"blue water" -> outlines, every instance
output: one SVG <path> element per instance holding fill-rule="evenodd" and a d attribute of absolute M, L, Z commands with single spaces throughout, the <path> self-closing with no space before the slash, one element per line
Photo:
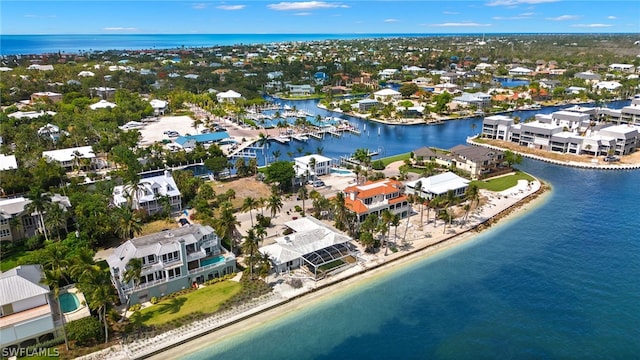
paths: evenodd
<path fill-rule="evenodd" d="M 348 170 L 336 168 L 331 168 L 330 171 L 331 174 L 346 175 L 354 175 L 354 172 Z"/>
<path fill-rule="evenodd" d="M 502 87 L 506 87 L 507 88 L 511 87 L 528 86 L 530 82 L 531 81 L 521 79 L 505 78 L 494 78 L 494 80 L 500 83 Z"/>
<path fill-rule="evenodd" d="M 72 312 L 76 310 L 80 307 L 80 303 L 78 298 L 76 294 L 72 293 L 64 293 L 59 296 L 58 302 L 59 301 L 60 302 L 60 306 L 63 313 L 67 313 Z"/>

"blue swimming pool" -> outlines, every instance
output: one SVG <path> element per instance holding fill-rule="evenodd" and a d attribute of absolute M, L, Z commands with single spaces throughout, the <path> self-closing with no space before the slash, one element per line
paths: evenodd
<path fill-rule="evenodd" d="M 60 306 L 63 313 L 69 313 L 75 311 L 80 307 L 80 303 L 78 297 L 73 293 L 64 293 L 59 296 L 59 298 Z"/>
<path fill-rule="evenodd" d="M 205 266 L 214 264 L 222 262 L 224 262 L 225 258 L 224 256 L 220 255 L 215 257 L 202 259 L 200 261 L 201 266 Z"/>
<path fill-rule="evenodd" d="M 335 168 L 331 168 L 330 170 L 331 174 L 338 175 L 354 175 L 354 173 L 352 171 L 344 169 Z"/>

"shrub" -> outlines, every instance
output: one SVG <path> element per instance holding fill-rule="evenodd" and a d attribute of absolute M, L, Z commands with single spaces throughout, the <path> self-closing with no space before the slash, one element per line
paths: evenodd
<path fill-rule="evenodd" d="M 375 170 L 384 170 L 385 168 L 384 162 L 381 160 L 376 160 L 371 163 L 372 168 Z"/>
<path fill-rule="evenodd" d="M 154 296 L 154 297 L 151 298 L 150 301 L 151 304 L 156 304 L 160 301 L 159 300 L 158 298 Z"/>
<path fill-rule="evenodd" d="M 140 304 L 134 304 L 129 307 L 129 311 L 136 312 L 134 311 L 139 311 L 142 307 L 142 305 Z"/>
<path fill-rule="evenodd" d="M 301 279 L 293 279 L 289 281 L 289 283 L 293 288 L 297 289 L 301 288 L 303 284 Z"/>
<path fill-rule="evenodd" d="M 100 321 L 92 316 L 70 322 L 65 327 L 68 339 L 77 341 L 79 343 L 84 343 L 100 338 L 102 334 L 102 327 Z"/>
<path fill-rule="evenodd" d="M 271 226 L 271 218 L 267 216 L 263 216 L 262 214 L 257 214 L 256 217 L 258 224 L 264 228 L 267 228 Z"/>

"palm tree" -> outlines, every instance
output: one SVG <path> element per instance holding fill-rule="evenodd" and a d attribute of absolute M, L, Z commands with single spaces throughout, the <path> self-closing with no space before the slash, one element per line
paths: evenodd
<path fill-rule="evenodd" d="M 262 243 L 263 244 L 264 244 L 264 240 L 267 235 L 267 231 L 266 230 L 263 226 L 259 225 L 258 224 L 255 228 L 255 233 Z"/>
<path fill-rule="evenodd" d="M 298 196 L 302 201 L 302 215 L 303 217 L 306 216 L 306 208 L 305 201 L 308 197 L 308 191 L 305 185 L 304 185 L 300 187 L 298 191 Z"/>
<path fill-rule="evenodd" d="M 387 255 L 388 251 L 388 236 L 390 225 L 393 219 L 393 213 L 388 209 L 386 209 L 382 211 L 381 215 L 381 219 L 382 221 L 380 225 L 384 241 L 385 251 L 385 256 Z"/>
<path fill-rule="evenodd" d="M 114 213 L 115 219 L 115 227 L 116 233 L 122 240 L 126 240 L 134 237 L 142 232 L 142 222 L 138 214 L 134 212 L 131 208 L 127 207 L 121 207 L 116 209 Z"/>
<path fill-rule="evenodd" d="M 51 197 L 47 193 L 43 193 L 41 189 L 35 187 L 30 189 L 28 196 L 27 196 L 30 202 L 27 206 L 27 211 L 30 213 L 36 213 L 38 220 L 38 230 L 44 234 L 46 242 L 48 240 L 48 236 L 47 229 L 45 225 L 44 218 L 43 214 L 47 207 L 47 204 L 51 202 Z"/>
<path fill-rule="evenodd" d="M 252 228 L 254 226 L 252 214 L 252 210 L 256 209 L 257 207 L 257 200 L 252 197 L 248 197 L 244 199 L 243 204 L 241 208 L 242 211 L 246 211 L 248 210 L 250 214 L 251 224 Z"/>
<path fill-rule="evenodd" d="M 309 160 L 309 166 L 308 164 L 309 170 L 310 171 L 312 171 L 315 177 L 316 175 L 317 177 L 317 173 L 316 168 L 317 162 L 315 158 L 313 157 L 312 156 Z"/>
<path fill-rule="evenodd" d="M 66 210 L 63 206 L 57 203 L 49 203 L 46 207 L 47 209 L 44 215 L 45 219 L 45 224 L 49 231 L 55 230 L 58 241 L 61 239 L 60 234 L 60 229 L 63 228 L 65 229 L 65 233 L 67 233 L 67 224 L 68 214 Z"/>
<path fill-rule="evenodd" d="M 133 294 L 139 284 L 142 270 L 142 260 L 139 258 L 131 258 L 126 265 L 126 269 L 123 274 L 123 282 L 127 284 L 133 282 L 133 288 L 131 292 Z M 130 294 L 127 299 L 125 310 L 125 316 L 130 306 L 131 296 Z"/>
<path fill-rule="evenodd" d="M 316 153 L 319 155 L 323 155 L 324 149 L 322 146 L 320 146 L 316 148 Z"/>
<path fill-rule="evenodd" d="M 423 226 L 423 221 L 424 205 L 422 197 L 422 181 L 419 180 L 415 185 L 414 196 L 415 201 L 419 203 L 420 203 L 420 228 L 424 227 Z"/>
<path fill-rule="evenodd" d="M 447 193 L 445 202 L 447 207 L 446 212 L 448 218 L 449 224 L 450 225 L 451 225 L 453 217 L 452 207 L 457 202 L 457 198 L 454 191 L 450 189 Z M 444 228 L 443 230 L 443 234 L 446 230 L 446 225 L 447 221 L 445 220 Z"/>
<path fill-rule="evenodd" d="M 244 253 L 248 254 L 249 260 L 250 277 L 253 281 L 253 267 L 255 255 L 258 251 L 258 241 L 259 239 L 254 228 L 250 228 L 247 232 L 246 236 L 244 238 L 244 242 L 242 248 Z"/>
<path fill-rule="evenodd" d="M 273 219 L 276 215 L 276 214 L 280 212 L 283 206 L 283 203 L 281 197 L 274 193 L 268 198 L 267 203 L 267 207 L 270 211 L 271 212 L 271 216 Z"/>
<path fill-rule="evenodd" d="M 369 150 L 365 148 L 359 148 L 355 150 L 353 158 L 365 167 L 365 169 L 369 169 L 369 167 L 371 160 L 371 156 Z"/>
<path fill-rule="evenodd" d="M 398 214 L 393 214 L 390 224 L 394 226 L 394 246 L 397 246 L 397 233 L 398 227 L 400 224 L 400 215 Z"/>
<path fill-rule="evenodd" d="M 275 161 L 279 161 L 277 160 L 279 159 L 281 155 L 281 151 L 280 150 L 276 150 L 272 152 L 273 158 L 274 156 Z"/>
<path fill-rule="evenodd" d="M 58 307 L 58 312 L 60 315 L 62 326 L 63 334 L 66 350 L 69 350 L 68 340 L 65 328 L 64 320 L 64 315 L 62 311 L 61 306 L 59 299 L 60 291 L 60 281 L 62 280 L 63 276 L 61 269 L 53 269 L 49 270 L 44 270 L 44 278 L 40 281 L 49 287 L 53 293 L 55 299 Z"/>
<path fill-rule="evenodd" d="M 334 211 L 334 219 L 335 221 L 334 226 L 338 229 L 343 231 L 347 229 L 347 214 L 348 210 L 346 206 L 345 200 L 345 194 L 342 192 L 338 192 L 334 198 L 332 199 L 332 203 Z"/>
<path fill-rule="evenodd" d="M 104 325 L 105 343 L 108 343 L 109 337 L 108 333 L 107 310 L 112 305 L 115 300 L 115 296 L 113 291 L 109 272 L 96 265 L 88 268 L 83 275 L 81 280 L 84 293 L 89 307 L 90 308 L 98 313 L 100 321 L 102 321 Z"/>
<path fill-rule="evenodd" d="M 214 221 L 214 226 L 216 230 L 217 234 L 229 241 L 230 249 L 233 254 L 233 249 L 235 240 L 235 236 L 237 232 L 237 228 L 240 224 L 236 216 L 232 204 L 228 201 L 226 201 L 221 204 L 220 212 L 220 216 Z"/>

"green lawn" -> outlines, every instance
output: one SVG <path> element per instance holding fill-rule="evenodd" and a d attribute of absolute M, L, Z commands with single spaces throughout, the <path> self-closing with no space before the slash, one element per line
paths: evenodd
<path fill-rule="evenodd" d="M 381 159 L 385 166 L 387 166 L 392 163 L 398 161 L 403 161 L 409 159 L 411 154 L 410 152 L 406 153 L 405 153 L 392 156 L 388 157 L 382 158 Z"/>
<path fill-rule="evenodd" d="M 517 185 L 518 180 L 527 180 L 531 181 L 536 180 L 528 174 L 518 171 L 515 174 L 511 175 L 488 180 L 489 181 L 472 181 L 471 184 L 476 184 L 479 188 L 497 192 L 505 190 Z"/>
<path fill-rule="evenodd" d="M 15 248 L 10 252 L 5 255 L 3 252 L 0 256 L 1 261 L 0 262 L 0 272 L 4 272 L 8 270 L 17 266 L 19 259 L 26 255 L 27 251 L 23 248 Z"/>
<path fill-rule="evenodd" d="M 232 297 L 240 291 L 242 287 L 240 283 L 228 280 L 220 282 L 172 299 L 162 301 L 154 305 L 139 311 L 132 316 L 131 320 L 135 323 L 142 324 L 148 326 L 165 324 L 171 321 L 196 312 L 208 314 L 216 312 L 225 301 Z"/>

